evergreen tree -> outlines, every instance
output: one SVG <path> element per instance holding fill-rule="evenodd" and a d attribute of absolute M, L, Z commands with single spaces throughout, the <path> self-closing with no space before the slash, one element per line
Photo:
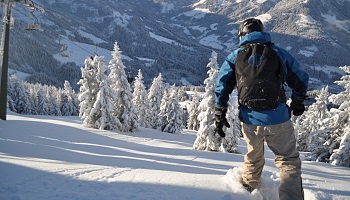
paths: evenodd
<path fill-rule="evenodd" d="M 240 123 L 238 117 L 238 102 L 236 96 L 230 95 L 228 103 L 227 119 L 230 125 L 230 129 L 229 127 L 226 132 L 225 140 L 222 140 L 222 147 L 225 152 L 234 153 L 241 153 L 240 149 L 238 147 L 241 134 L 242 134 L 241 131 L 239 123 Z"/>
<path fill-rule="evenodd" d="M 83 125 L 89 127 L 95 123 L 94 119 L 90 116 L 90 113 L 96 100 L 99 85 L 96 78 L 97 74 L 97 66 L 100 61 L 96 57 L 93 59 L 88 58 L 84 61 L 85 65 L 83 69 L 81 67 L 82 77 L 78 83 L 80 86 L 80 93 L 78 97 L 78 98 L 80 102 L 80 110 L 79 115 L 83 120 Z M 96 58 L 97 60 L 94 59 Z"/>
<path fill-rule="evenodd" d="M 138 118 L 139 125 L 143 127 L 150 128 L 152 127 L 151 124 L 152 113 L 150 111 L 150 103 L 148 98 L 147 91 L 144 85 L 143 80 L 143 76 L 141 70 L 139 68 L 138 75 L 135 79 L 134 83 L 133 102 L 133 103 L 135 107 Z"/>
<path fill-rule="evenodd" d="M 188 99 L 188 95 L 187 94 L 184 90 L 184 87 L 179 87 L 178 92 L 179 101 L 183 101 L 182 102 L 187 100 Z"/>
<path fill-rule="evenodd" d="M 217 134 L 215 132 L 215 116 L 214 112 L 215 106 L 215 98 L 214 93 L 216 85 L 216 81 L 218 74 L 218 69 L 219 69 L 217 61 L 217 53 L 213 51 L 211 56 L 210 61 L 207 66 L 209 69 L 207 73 L 209 77 L 204 80 L 205 88 L 205 92 L 204 97 L 199 106 L 200 114 L 198 115 L 198 119 L 200 122 L 200 127 L 197 133 L 197 137 L 194 143 L 193 148 L 197 150 L 216 151 L 229 152 L 230 150 L 224 145 L 231 143 L 226 138 L 222 138 Z"/>
<path fill-rule="evenodd" d="M 187 130 L 187 122 L 189 118 L 188 106 L 187 102 L 183 102 L 183 104 L 180 103 L 180 104 L 182 111 L 183 115 L 182 113 L 182 120 L 183 128 L 186 128 Z"/>
<path fill-rule="evenodd" d="M 79 113 L 79 107 L 77 97 L 69 82 L 66 80 L 64 84 L 64 88 L 61 94 L 61 105 L 60 103 L 61 108 L 61 112 L 63 116 L 77 116 Z"/>
<path fill-rule="evenodd" d="M 61 88 L 60 89 L 59 87 L 55 93 L 55 99 L 56 99 L 59 111 L 61 114 L 59 115 L 62 115 L 61 110 L 62 105 L 61 107 L 61 105 L 63 101 L 62 99 L 62 95 L 61 94 L 63 93 Z"/>
<path fill-rule="evenodd" d="M 37 91 L 36 86 L 37 85 L 26 82 L 24 82 L 24 85 L 26 89 L 29 93 L 29 95 L 31 103 L 32 106 L 29 108 L 27 108 L 31 111 L 28 112 L 33 115 L 37 115 L 38 114 L 37 109 L 38 111 L 38 100 L 37 95 L 38 89 Z"/>
<path fill-rule="evenodd" d="M 15 75 L 11 75 L 9 79 L 8 80 L 8 94 L 12 100 L 13 102 L 13 108 L 17 113 L 22 114 L 33 114 L 32 112 L 33 106 L 32 102 L 33 102 L 26 87 L 23 82 L 24 81 L 19 80 Z"/>
<path fill-rule="evenodd" d="M 72 116 L 75 108 L 74 107 L 73 102 L 71 96 L 64 90 L 60 90 L 60 96 L 61 94 L 60 103 L 60 108 L 62 116 Z"/>
<path fill-rule="evenodd" d="M 164 105 L 165 110 L 162 110 L 162 114 L 163 112 L 165 119 L 166 117 L 166 122 L 164 127 L 162 130 L 163 132 L 176 133 L 180 133 L 183 129 L 183 119 L 182 121 L 183 112 L 181 107 L 179 103 L 177 90 L 174 84 L 170 90 L 170 94 L 165 106 Z"/>
<path fill-rule="evenodd" d="M 298 149 L 301 151 L 314 151 L 315 156 L 322 154 L 323 144 L 327 140 L 328 136 L 329 127 L 328 120 L 331 116 L 327 106 L 329 105 L 329 96 L 328 85 L 320 91 L 319 95 L 315 98 L 316 102 L 310 106 L 304 114 L 302 118 L 297 119 L 296 126 L 295 125 L 298 135 L 297 139 L 298 143 Z M 321 152 L 318 151 L 321 150 Z"/>
<path fill-rule="evenodd" d="M 37 86 L 39 87 L 36 93 L 37 94 L 36 97 L 37 101 L 36 102 L 36 111 L 38 115 L 48 115 L 49 113 L 49 107 L 47 101 L 46 94 L 40 86 L 40 85 Z"/>
<path fill-rule="evenodd" d="M 170 93 L 168 88 L 166 88 L 162 97 L 161 102 L 159 116 L 161 123 L 160 129 L 162 132 L 167 124 L 167 113 L 170 108 L 169 109 L 170 104 L 168 103 L 170 100 Z"/>
<path fill-rule="evenodd" d="M 330 153 L 327 146 L 325 146 L 326 142 L 330 137 L 332 133 L 333 129 L 333 123 L 330 122 L 331 114 L 328 109 L 330 92 L 329 94 L 328 90 L 328 86 L 321 89 L 319 95 L 315 98 L 316 102 L 310 106 L 308 110 L 305 114 L 307 118 L 301 123 L 306 131 L 299 133 L 298 141 L 304 140 L 306 147 L 303 148 L 307 150 L 312 152 L 308 155 L 310 160 L 314 160 L 322 162 L 326 161 L 330 157 Z M 305 136 L 300 138 L 303 133 Z"/>
<path fill-rule="evenodd" d="M 195 92 L 193 96 L 188 110 L 189 116 L 187 122 L 187 128 L 191 130 L 198 130 L 200 125 L 198 118 L 199 112 L 199 108 L 198 108 L 200 104 L 201 99 L 197 92 Z"/>
<path fill-rule="evenodd" d="M 47 88 L 46 94 L 46 98 L 48 102 L 48 114 L 51 115 L 56 116 L 60 116 L 62 115 L 60 109 L 59 105 L 56 98 L 58 90 L 55 87 L 51 86 Z"/>
<path fill-rule="evenodd" d="M 238 99 L 238 95 L 236 89 L 232 95 L 231 93 L 230 100 L 230 106 L 229 108 L 231 112 L 229 113 L 228 114 L 229 124 L 231 125 L 231 129 L 234 131 L 236 136 L 240 138 L 240 137 L 244 137 L 243 136 L 241 125 L 241 121 L 239 119 L 239 111 L 238 106 L 239 108 Z"/>
<path fill-rule="evenodd" d="M 116 116 L 120 123 L 118 130 L 126 132 L 133 132 L 138 130 L 138 126 L 137 115 L 135 108 L 132 102 L 133 96 L 132 91 L 125 72 L 125 67 L 121 59 L 121 52 L 116 41 L 114 45 L 114 49 L 112 52 L 112 58 L 109 63 L 109 67 L 111 71 L 108 77 L 113 81 L 111 86 L 116 92 L 116 100 L 114 103 L 114 107 L 112 111 L 113 115 Z"/>
<path fill-rule="evenodd" d="M 335 126 L 336 128 L 334 132 L 336 136 L 331 137 L 333 140 L 329 146 L 333 146 L 340 147 L 336 150 L 333 150 L 332 154 L 330 158 L 330 162 L 334 165 L 349 166 L 349 162 L 350 152 L 349 148 L 350 144 L 349 136 L 350 126 L 350 66 L 344 66 L 339 68 L 346 72 L 346 75 L 342 76 L 340 81 L 336 81 L 335 83 L 345 88 L 345 90 L 337 94 L 331 96 L 329 100 L 340 107 L 336 110 L 337 115 L 333 115 L 333 120 L 336 124 Z"/>
<path fill-rule="evenodd" d="M 16 112 L 17 112 L 14 106 L 14 102 L 13 101 L 9 95 L 7 95 L 7 109 L 8 107 L 11 111 Z"/>
<path fill-rule="evenodd" d="M 107 68 L 104 63 L 103 57 L 95 57 L 97 64 L 97 74 L 96 79 L 99 84 L 97 96 L 96 100 L 90 113 L 91 118 L 94 123 L 90 125 L 93 127 L 102 130 L 111 130 L 120 127 L 120 122 L 117 118 L 111 111 L 113 110 L 114 102 L 116 102 L 117 95 L 115 90 L 109 86 L 112 84 L 112 80 L 106 75 Z"/>
<path fill-rule="evenodd" d="M 340 166 L 350 167 L 350 130 L 348 125 L 344 130 L 344 133 L 342 137 L 341 138 L 340 145 L 339 149 L 334 150 L 333 153 L 330 158 L 332 166 L 333 165 L 342 165 Z"/>
<path fill-rule="evenodd" d="M 162 98 L 164 92 L 163 81 L 161 73 L 159 73 L 158 77 L 154 78 L 150 87 L 148 94 L 148 98 L 150 102 L 150 113 L 151 113 L 153 117 L 151 117 L 151 124 L 152 128 L 159 130 L 161 130 L 162 122 L 162 121 L 159 115 L 161 102 Z"/>

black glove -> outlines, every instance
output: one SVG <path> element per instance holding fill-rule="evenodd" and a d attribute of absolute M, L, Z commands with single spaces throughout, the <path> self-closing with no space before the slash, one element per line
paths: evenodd
<path fill-rule="evenodd" d="M 226 118 L 227 108 L 228 107 L 215 107 L 215 132 L 219 134 L 221 137 L 225 137 L 225 134 L 223 130 L 223 126 L 225 126 L 229 128 L 230 126 Z"/>
<path fill-rule="evenodd" d="M 292 98 L 292 101 L 290 105 L 290 108 L 293 113 L 293 115 L 298 116 L 302 115 L 305 110 L 305 106 L 304 105 L 303 100 L 302 100 L 295 98 L 292 94 L 291 100 Z"/>

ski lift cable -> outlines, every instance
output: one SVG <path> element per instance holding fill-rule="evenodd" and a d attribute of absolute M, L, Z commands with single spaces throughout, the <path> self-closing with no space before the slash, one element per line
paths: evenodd
<path fill-rule="evenodd" d="M 12 7 L 12 9 L 17 11 L 19 13 L 25 16 L 26 17 L 31 18 L 31 16 L 30 16 L 25 13 L 24 13 L 18 9 L 14 7 Z M 31 10 L 31 12 L 32 12 L 32 11 Z"/>
<path fill-rule="evenodd" d="M 96 52 L 92 52 L 88 50 L 87 50 L 74 42 L 70 40 L 66 40 L 68 41 L 81 49 L 88 53 L 93 55 L 97 55 L 97 54 Z M 54 10 L 48 9 L 46 8 L 45 10 L 49 12 L 58 14 L 59 15 L 64 16 L 66 15 L 62 14 L 61 13 Z"/>
<path fill-rule="evenodd" d="M 34 10 L 32 10 L 31 13 L 32 17 L 33 16 L 35 23 L 38 23 L 39 22 L 38 18 L 34 15 Z"/>
<path fill-rule="evenodd" d="M 34 12 L 36 10 L 31 10 L 30 13 L 31 11 L 31 16 L 29 16 L 21 11 L 15 8 L 12 9 L 16 10 L 19 13 L 25 16 L 26 17 L 34 20 L 34 23 L 33 24 L 29 24 L 27 28 L 25 29 L 28 30 L 38 30 L 42 27 L 41 26 L 38 19 L 35 15 Z"/>
<path fill-rule="evenodd" d="M 84 51 L 88 53 L 93 55 L 97 55 L 97 53 L 96 52 L 92 52 L 88 50 L 87 50 L 74 42 L 70 40 L 68 40 L 69 42 L 78 47 Z M 38 20 L 36 16 L 35 16 L 33 12 L 36 10 L 32 10 L 31 13 L 32 17 L 28 15 L 25 13 L 24 13 L 17 9 L 15 9 L 16 11 L 25 16 L 32 19 L 33 16 L 36 23 L 37 21 L 38 23 Z M 49 9 L 46 9 L 47 11 L 56 13 L 60 15 L 65 16 L 59 12 Z M 101 49 L 107 53 L 111 53 L 106 50 L 102 48 L 99 49 Z"/>
<path fill-rule="evenodd" d="M 65 15 L 55 10 L 47 9 L 46 7 L 46 11 L 48 11 L 52 13 L 55 13 L 61 16 L 65 16 Z M 111 54 L 109 53 L 112 53 L 108 51 L 103 48 L 100 47 L 100 49 L 101 49 L 107 53 Z M 67 22 L 62 22 L 64 23 L 69 26 Z M 96 52 L 92 53 L 97 55 L 97 53 Z M 96 45 L 95 42 L 94 45 Z M 76 44 L 75 44 L 75 45 L 79 46 Z M 85 51 L 89 52 L 86 50 L 85 50 Z M 98 45 L 97 47 L 99 47 Z M 82 48 L 81 46 L 80 48 Z M 91 53 L 90 51 L 89 53 Z"/>

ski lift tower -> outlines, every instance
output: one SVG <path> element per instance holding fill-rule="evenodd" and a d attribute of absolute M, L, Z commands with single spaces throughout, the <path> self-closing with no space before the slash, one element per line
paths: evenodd
<path fill-rule="evenodd" d="M 36 10 L 40 12 L 44 12 L 44 9 L 39 6 L 34 4 L 31 0 L 0 0 L 0 4 L 4 7 L 3 10 L 2 23 L 3 23 L 1 40 L 0 51 L 0 69 L 1 73 L 0 80 L 0 119 L 5 120 L 6 120 L 7 100 L 7 90 L 8 68 L 9 45 L 10 28 L 11 24 L 11 19 L 14 20 L 11 16 L 11 12 L 12 6 L 15 3 L 21 3 L 30 8 Z"/>

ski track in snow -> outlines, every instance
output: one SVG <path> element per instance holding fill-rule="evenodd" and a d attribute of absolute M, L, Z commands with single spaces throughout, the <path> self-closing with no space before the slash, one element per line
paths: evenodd
<path fill-rule="evenodd" d="M 279 173 L 273 162 L 273 154 L 266 148 L 266 163 L 262 176 L 261 188 L 249 194 L 240 183 L 241 169 L 244 154 L 233 154 L 192 150 L 192 146 L 196 136 L 194 131 L 186 131 L 180 135 L 159 132 L 155 130 L 142 128 L 138 133 L 120 133 L 113 131 L 104 131 L 89 129 L 81 126 L 80 118 L 72 117 L 27 116 L 11 114 L 6 121 L 0 121 L 0 200 L 50 199 L 57 200 L 99 199 L 144 200 L 164 199 L 169 200 L 199 200 L 260 200 L 264 198 L 270 200 L 278 200 Z M 303 161 L 303 176 L 305 196 L 305 200 L 325 200 L 330 199 L 341 200 L 350 199 L 350 190 L 347 186 L 350 181 L 350 170 L 346 168 L 335 167 L 328 164 Z M 245 145 L 243 141 L 239 148 L 245 153 Z"/>

